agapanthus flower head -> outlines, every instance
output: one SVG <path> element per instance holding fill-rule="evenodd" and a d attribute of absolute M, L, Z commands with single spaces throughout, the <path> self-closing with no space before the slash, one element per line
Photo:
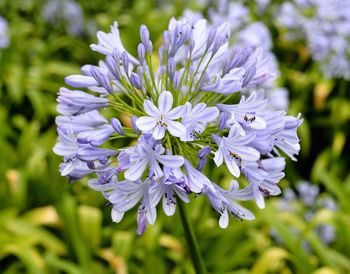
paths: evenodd
<path fill-rule="evenodd" d="M 78 3 L 73 0 L 48 0 L 48 1 L 43 8 L 43 15 L 46 20 L 50 23 L 54 25 L 64 25 L 68 33 L 73 36 L 77 36 L 81 35 L 84 31 L 84 23 L 83 12 L 81 7 Z"/>
<path fill-rule="evenodd" d="M 260 208 L 264 206 L 264 198 L 279 194 L 278 182 L 284 175 L 284 159 L 279 153 L 284 153 L 293 158 L 299 151 L 299 140 L 296 135 L 296 131 L 302 120 L 287 115 L 282 111 L 274 111 L 269 108 L 269 100 L 259 93 L 252 92 L 247 96 L 240 96 L 241 89 L 257 88 L 266 82 L 266 64 L 259 61 L 260 56 L 254 48 L 233 47 L 229 46 L 230 30 L 227 22 L 211 27 L 204 18 L 196 21 L 190 18 L 179 20 L 172 18 L 169 24 L 169 28 L 163 32 L 163 42 L 158 51 L 159 65 L 156 69 L 152 63 L 153 47 L 147 27 L 142 25 L 140 29 L 140 43 L 137 48 L 138 56 L 132 56 L 124 47 L 119 35 L 118 23 L 112 24 L 110 33 L 98 32 L 98 43 L 91 45 L 92 49 L 104 55 L 104 60 L 97 65 L 86 65 L 81 68 L 82 75 L 69 75 L 65 83 L 80 90 L 60 89 L 57 110 L 61 115 L 56 120 L 59 135 L 58 142 L 54 148 L 55 153 L 64 157 L 59 171 L 73 181 L 92 173 L 97 176 L 89 182 L 90 187 L 101 192 L 112 206 L 112 219 L 119 223 L 127 211 L 138 204 L 137 231 L 140 235 L 145 231 L 147 224 L 154 224 L 156 217 L 156 208 L 161 199 L 164 212 L 169 216 L 175 213 L 177 201 L 190 202 L 189 195 L 207 195 L 211 204 L 221 214 L 220 227 L 228 226 L 228 213 L 238 218 L 251 220 L 255 216 L 237 202 L 241 200 L 255 200 Z M 225 190 L 205 171 L 209 162 L 225 166 L 233 181 L 231 189 Z M 245 176 L 251 185 L 239 187 L 240 176 Z"/>
<path fill-rule="evenodd" d="M 288 212 L 293 212 L 297 214 L 307 222 L 311 222 L 312 223 L 321 211 L 328 211 L 328 214 L 332 214 L 336 211 L 338 206 L 336 200 L 330 195 L 326 193 L 321 193 L 318 185 L 310 183 L 309 181 L 303 180 L 296 185 L 296 191 L 291 188 L 286 188 L 279 202 L 279 207 Z M 337 237 L 336 230 L 333 224 L 326 222 L 317 222 L 313 229 L 315 233 L 323 243 L 327 245 L 334 241 Z M 294 231 L 300 233 L 297 229 Z"/>
<path fill-rule="evenodd" d="M 350 50 L 348 46 L 350 39 L 350 17 L 349 13 L 350 5 L 350 1 L 346 0 L 332 0 L 334 1 L 322 0 L 315 1 L 307 0 L 295 0 L 291 2 L 286 2 L 281 5 L 277 19 L 277 23 L 287 29 L 287 37 L 292 40 L 306 40 L 308 48 L 314 60 L 319 64 L 324 75 L 330 78 L 341 78 L 350 79 Z"/>
<path fill-rule="evenodd" d="M 229 45 L 235 45 L 236 50 L 232 52 L 232 54 L 228 60 L 233 60 L 234 64 L 237 60 L 237 56 L 241 59 L 245 53 L 253 50 L 256 58 L 255 61 L 258 62 L 259 72 L 255 72 L 255 80 L 250 82 L 248 86 L 243 85 L 244 89 L 239 90 L 247 94 L 255 89 L 252 89 L 255 81 L 259 81 L 259 87 L 264 89 L 265 98 L 280 97 L 281 95 L 280 88 L 276 81 L 280 74 L 277 59 L 272 50 L 273 46 L 270 32 L 267 26 L 262 21 L 256 21 L 251 7 L 245 1 L 233 1 L 221 0 L 219 1 L 213 1 L 214 5 L 208 10 L 209 18 L 209 24 L 217 27 L 224 22 L 228 22 L 230 27 L 231 35 L 229 41 Z M 286 110 L 288 106 L 288 96 L 284 96 L 284 101 L 281 103 L 268 104 L 273 109 Z M 195 22 L 205 17 L 200 13 L 186 10 L 183 16 L 191 16 Z M 231 74 L 235 73 L 236 77 L 240 77 L 240 71 L 231 71 Z M 222 87 L 228 84 L 223 82 L 220 88 L 224 93 L 225 91 Z M 239 47 L 241 48 L 239 54 L 237 50 Z M 264 3 L 257 3 L 258 6 Z M 251 60 L 246 64 L 251 64 Z M 254 66 L 249 69 L 254 70 Z M 248 75 L 249 71 L 244 74 Z M 288 90 L 284 89 L 285 93 Z"/>

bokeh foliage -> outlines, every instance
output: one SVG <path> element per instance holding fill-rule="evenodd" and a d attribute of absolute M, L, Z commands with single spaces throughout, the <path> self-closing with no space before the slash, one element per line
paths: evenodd
<path fill-rule="evenodd" d="M 12 1 L 0 0 L 0 14 L 9 21 L 11 46 L 0 50 L 0 262 L 0 273 L 58 274 L 119 273 L 194 273 L 183 235 L 182 227 L 178 213 L 172 218 L 166 217 L 160 210 L 157 222 L 141 237 L 136 236 L 135 214 L 130 214 L 119 224 L 112 224 L 109 210 L 100 194 L 88 188 L 86 179 L 71 184 L 59 175 L 58 166 L 61 159 L 51 152 L 56 140 L 55 118 L 56 94 L 65 76 L 79 71 L 80 66 L 86 63 L 98 63 L 99 55 L 92 52 L 88 45 L 97 39 L 87 31 L 78 37 L 70 37 L 61 24 L 53 25 L 45 21 L 42 12 L 45 1 L 35 0 Z M 287 203 L 287 208 L 281 206 L 281 198 L 271 198 L 264 210 L 258 210 L 254 204 L 249 205 L 258 218 L 254 222 L 233 221 L 227 230 L 221 230 L 217 223 L 218 216 L 210 207 L 204 197 L 193 197 L 194 201 L 188 208 L 205 262 L 210 273 L 350 273 L 350 267 L 350 184 L 349 163 L 350 146 L 348 136 L 350 129 L 350 84 L 343 79 L 325 79 L 303 43 L 293 44 L 281 38 L 284 30 L 271 25 L 270 14 L 256 17 L 271 27 L 275 44 L 274 50 L 277 55 L 282 73 L 280 82 L 290 90 L 290 113 L 295 115 L 299 112 L 303 113 L 304 122 L 300 129 L 302 150 L 298 163 L 288 163 L 286 178 L 281 183 L 282 188 L 295 188 L 298 181 L 303 179 L 320 186 L 321 196 L 331 196 L 337 202 L 337 211 L 319 207 L 309 219 L 304 218 L 310 208 L 297 199 Z M 149 27 L 154 45 L 158 43 L 170 17 L 180 15 L 185 6 L 181 0 L 166 4 L 160 1 L 100 1 L 80 1 L 85 21 L 92 20 L 98 28 L 106 31 L 114 20 L 118 20 L 124 45 L 134 54 L 138 42 L 139 26 L 143 23 Z M 314 229 L 323 223 L 335 227 L 336 236 L 330 244 L 324 244 Z M 222 185 L 229 183 L 227 178 L 220 177 Z"/>

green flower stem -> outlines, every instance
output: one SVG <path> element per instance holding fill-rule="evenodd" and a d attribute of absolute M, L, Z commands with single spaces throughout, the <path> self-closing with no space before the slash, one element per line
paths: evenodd
<path fill-rule="evenodd" d="M 205 265 L 201 255 L 192 227 L 189 221 L 187 216 L 185 204 L 183 202 L 179 202 L 178 205 L 182 223 L 184 230 L 185 237 L 187 242 L 191 257 L 196 274 L 205 274 L 207 273 Z"/>

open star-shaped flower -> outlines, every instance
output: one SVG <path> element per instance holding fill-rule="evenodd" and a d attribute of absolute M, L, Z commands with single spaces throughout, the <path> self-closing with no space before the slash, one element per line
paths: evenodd
<path fill-rule="evenodd" d="M 139 129 L 145 132 L 152 132 L 153 137 L 158 140 L 163 138 L 167 129 L 171 135 L 178 137 L 182 136 L 186 133 L 186 129 L 184 125 L 179 122 L 175 121 L 175 120 L 180 118 L 183 112 L 183 106 L 179 106 L 172 109 L 173 103 L 173 98 L 172 94 L 168 91 L 164 91 L 159 95 L 158 104 L 157 108 L 151 100 L 144 100 L 144 111 L 150 116 L 143 116 L 137 119 L 136 124 Z"/>

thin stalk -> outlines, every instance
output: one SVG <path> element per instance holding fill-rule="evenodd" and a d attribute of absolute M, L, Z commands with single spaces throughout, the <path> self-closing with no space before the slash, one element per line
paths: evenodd
<path fill-rule="evenodd" d="M 179 202 L 178 205 L 180 214 L 185 236 L 190 253 L 193 264 L 196 274 L 205 274 L 207 273 L 205 265 L 201 255 L 192 227 L 188 219 L 185 206 L 183 202 Z"/>

